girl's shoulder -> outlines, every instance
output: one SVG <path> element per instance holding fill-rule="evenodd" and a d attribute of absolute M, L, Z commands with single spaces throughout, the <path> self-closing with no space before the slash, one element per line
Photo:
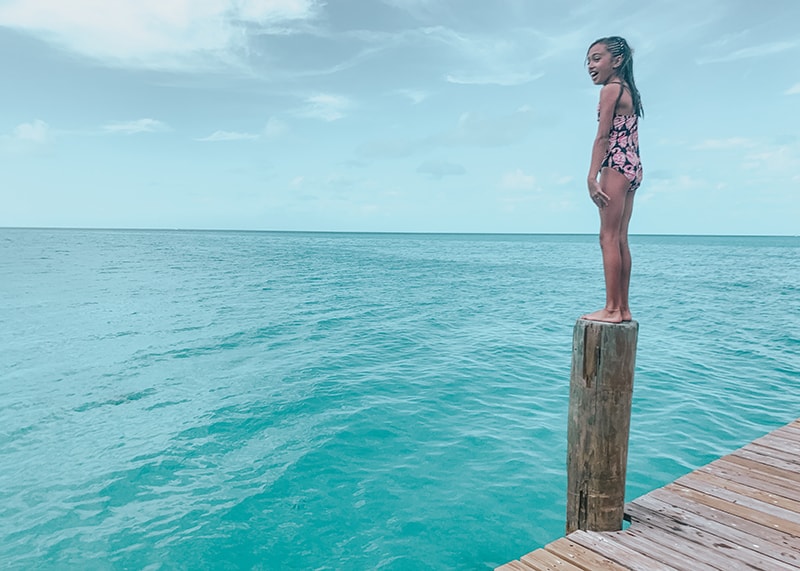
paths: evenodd
<path fill-rule="evenodd" d="M 630 114 L 633 106 L 633 98 L 631 90 L 627 83 L 615 80 L 604 85 L 601 90 L 599 107 L 607 107 L 613 115 L 625 115 Z"/>
<path fill-rule="evenodd" d="M 613 93 L 615 96 L 619 94 L 624 91 L 631 92 L 628 84 L 623 81 L 615 81 L 617 80 L 606 83 L 601 89 L 601 94 L 606 93 Z"/>
<path fill-rule="evenodd" d="M 608 104 L 616 106 L 617 101 L 618 102 L 624 91 L 629 90 L 625 84 L 617 81 L 609 82 L 602 86 L 600 93 L 600 105 Z"/>

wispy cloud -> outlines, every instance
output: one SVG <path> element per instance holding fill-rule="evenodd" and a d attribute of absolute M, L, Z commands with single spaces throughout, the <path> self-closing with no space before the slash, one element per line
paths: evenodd
<path fill-rule="evenodd" d="M 124 134 L 128 135 L 142 133 L 167 131 L 169 128 L 165 123 L 151 118 L 137 119 L 139 120 L 106 123 L 103 127 L 104 131 L 109 133 Z"/>
<path fill-rule="evenodd" d="M 488 85 L 515 86 L 534 81 L 544 74 L 538 71 L 532 71 L 530 58 L 531 40 L 524 33 L 517 31 L 507 36 L 500 37 L 493 35 L 469 35 L 444 27 L 437 26 L 424 31 L 431 40 L 446 46 L 454 56 L 463 61 L 464 65 L 458 65 L 456 70 L 445 74 L 445 80 L 451 83 Z"/>
<path fill-rule="evenodd" d="M 641 199 L 637 197 L 642 202 L 648 202 L 661 203 L 665 200 L 673 200 L 678 196 L 682 201 L 687 194 L 693 194 L 708 189 L 711 183 L 705 180 L 687 175 L 677 175 L 667 174 L 666 176 L 657 178 L 648 184 L 648 191 L 642 195 Z"/>
<path fill-rule="evenodd" d="M 114 65 L 163 69 L 207 66 L 212 53 L 223 59 L 238 51 L 251 28 L 261 28 L 315 17 L 319 7 L 319 0 L 213 0 L 209 1 L 119 0 L 35 0 L 7 0 L 0 4 L 0 25 L 24 31 L 72 51 Z"/>
<path fill-rule="evenodd" d="M 535 176 L 524 173 L 520 168 L 502 175 L 500 182 L 500 187 L 509 190 L 534 190 L 536 183 Z"/>
<path fill-rule="evenodd" d="M 415 105 L 420 103 L 427 99 L 429 95 L 426 91 L 421 90 L 407 89 L 401 89 L 396 92 L 409 100 Z"/>
<path fill-rule="evenodd" d="M 207 142 L 234 141 L 249 140 L 254 140 L 260 137 L 256 134 L 242 132 L 226 131 L 218 130 L 208 136 L 197 139 L 198 141 Z"/>
<path fill-rule="evenodd" d="M 757 144 L 754 140 L 742 137 L 730 137 L 732 138 L 716 139 L 707 139 L 692 147 L 695 150 L 712 150 L 735 149 L 753 148 Z"/>
<path fill-rule="evenodd" d="M 357 150 L 358 154 L 367 158 L 393 159 L 407 157 L 430 146 L 426 140 L 390 139 L 369 141 L 359 146 Z"/>
<path fill-rule="evenodd" d="M 19 141 L 38 144 L 47 143 L 51 138 L 51 133 L 49 125 L 45 122 L 37 119 L 30 123 L 24 123 L 17 126 L 14 130 L 13 138 Z"/>
<path fill-rule="evenodd" d="M 451 176 L 462 175 L 466 173 L 466 169 L 462 165 L 442 160 L 429 160 L 422 163 L 417 169 L 417 173 L 425 174 L 437 179 L 440 179 L 446 176 Z"/>
<path fill-rule="evenodd" d="M 344 117 L 346 110 L 352 106 L 351 102 L 347 97 L 333 94 L 323 93 L 306 98 L 304 107 L 297 111 L 298 115 L 303 117 L 320 119 L 328 122 L 335 121 Z"/>
<path fill-rule="evenodd" d="M 43 148 L 54 139 L 53 131 L 47 123 L 39 119 L 37 119 L 31 122 L 19 124 L 14 129 L 11 134 L 6 134 L 0 135 L 0 150 L 15 152 L 25 152 Z"/>
<path fill-rule="evenodd" d="M 763 171 L 773 174 L 777 173 L 795 175 L 800 171 L 800 144 L 771 145 L 762 147 L 759 151 L 749 154 L 744 160 L 743 166 L 748 169 Z"/>
<path fill-rule="evenodd" d="M 734 50 L 724 54 L 697 59 L 698 64 L 705 64 L 735 61 L 743 59 L 767 56 L 793 49 L 799 46 L 800 42 L 794 40 L 790 41 L 780 41 L 767 43 Z"/>
<path fill-rule="evenodd" d="M 486 33 L 470 33 L 456 30 L 445 25 L 438 24 L 422 27 L 405 29 L 395 32 L 362 31 L 352 32 L 347 36 L 370 45 L 372 52 L 392 49 L 403 52 L 418 51 L 445 69 L 450 69 L 439 76 L 446 81 L 454 84 L 515 86 L 534 81 L 543 76 L 543 72 L 534 68 L 539 67 L 538 63 L 532 66 L 532 62 L 540 62 L 552 55 L 544 45 L 550 44 L 547 39 L 527 28 L 515 28 L 506 30 L 502 36 Z M 386 2 L 411 12 L 424 12 L 433 7 L 443 8 L 442 2 L 410 1 L 406 2 Z M 414 96 L 414 91 L 406 91 L 408 95 Z M 445 21 L 451 19 L 442 15 Z"/>
<path fill-rule="evenodd" d="M 370 158 L 397 158 L 406 157 L 416 153 L 439 147 L 501 147 L 515 144 L 523 141 L 534 127 L 537 117 L 531 108 L 523 106 L 511 114 L 489 117 L 473 113 L 462 113 L 454 127 L 420 139 L 388 139 L 371 141 L 360 146 L 358 151 L 362 156 Z"/>
<path fill-rule="evenodd" d="M 486 85 L 515 86 L 522 85 L 536 80 L 542 77 L 543 73 L 523 72 L 519 73 L 478 74 L 449 74 L 444 78 L 450 83 L 470 85 Z"/>
<path fill-rule="evenodd" d="M 203 142 L 219 142 L 242 141 L 249 141 L 265 139 L 276 139 L 288 132 L 288 124 L 275 117 L 270 117 L 264 127 L 260 132 L 248 132 L 238 131 L 218 130 L 209 135 L 195 140 Z"/>
<path fill-rule="evenodd" d="M 268 139 L 275 139 L 287 133 L 289 128 L 287 124 L 279 119 L 272 117 L 268 119 L 268 120 L 264 128 L 263 133 L 264 137 Z"/>
<path fill-rule="evenodd" d="M 438 0 L 382 0 L 382 2 L 388 5 L 411 12 L 422 11 L 426 11 L 439 2 Z"/>
<path fill-rule="evenodd" d="M 431 143 L 447 146 L 463 146 L 496 147 L 510 145 L 522 141 L 532 129 L 535 119 L 535 114 L 527 105 L 508 115 L 492 117 L 486 117 L 472 113 L 464 113 L 460 117 L 455 128 L 431 137 Z"/>
<path fill-rule="evenodd" d="M 786 91 L 785 92 L 786 95 L 793 95 L 800 94 L 800 82 L 798 82 L 791 87 Z"/>

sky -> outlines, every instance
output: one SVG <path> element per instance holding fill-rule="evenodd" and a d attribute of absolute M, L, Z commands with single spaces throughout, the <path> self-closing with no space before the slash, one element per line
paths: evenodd
<path fill-rule="evenodd" d="M 596 233 L 599 219 L 585 187 L 600 89 L 592 84 L 584 65 L 587 47 L 600 36 L 622 35 L 634 49 L 634 70 L 646 114 L 639 124 L 644 181 L 637 193 L 630 233 L 800 235 L 800 0 L 547 1 L 531 0 L 65 0 L 0 0 L 0 110 L 0 226 L 411 232 Z"/>

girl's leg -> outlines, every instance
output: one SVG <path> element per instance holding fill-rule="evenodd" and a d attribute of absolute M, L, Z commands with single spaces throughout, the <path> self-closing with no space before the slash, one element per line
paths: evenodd
<path fill-rule="evenodd" d="M 622 322 L 623 292 L 623 269 L 622 238 L 623 222 L 627 200 L 627 192 L 631 184 L 621 173 L 606 167 L 601 170 L 600 184 L 603 190 L 609 197 L 609 203 L 604 207 L 599 209 L 601 223 L 600 228 L 600 240 L 606 289 L 606 303 L 603 309 L 582 316 L 583 319 L 606 322 L 617 323 Z M 627 226 L 625 226 L 625 248 L 627 251 Z M 627 256 L 628 268 L 630 265 L 630 256 L 628 251 Z"/>
<path fill-rule="evenodd" d="M 622 218 L 620 240 L 621 264 L 621 284 L 622 288 L 621 295 L 621 316 L 623 321 L 630 321 L 632 318 L 628 298 L 632 264 L 628 241 L 628 228 L 632 214 L 635 192 L 626 192 L 625 205 Z"/>

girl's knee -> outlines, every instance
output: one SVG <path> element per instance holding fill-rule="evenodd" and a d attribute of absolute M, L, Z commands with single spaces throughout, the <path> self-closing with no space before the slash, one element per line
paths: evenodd
<path fill-rule="evenodd" d="M 614 230 L 602 229 L 599 234 L 599 238 L 601 245 L 606 244 L 610 244 L 619 245 L 621 241 L 621 236 L 619 231 Z"/>

